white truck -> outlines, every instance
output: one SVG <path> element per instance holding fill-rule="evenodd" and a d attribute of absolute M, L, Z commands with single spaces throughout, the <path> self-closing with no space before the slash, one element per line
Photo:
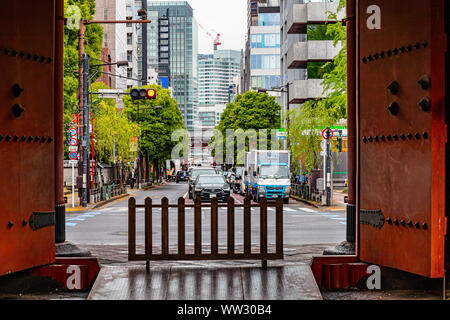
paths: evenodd
<path fill-rule="evenodd" d="M 290 166 L 290 151 L 284 151 L 258 150 L 254 150 L 249 153 L 248 163 L 246 163 L 245 169 L 248 179 L 246 182 L 247 188 L 247 196 L 259 203 L 260 199 L 264 197 L 268 200 L 275 200 L 279 197 L 283 198 L 284 203 L 289 203 L 290 193 L 291 193 Z"/>

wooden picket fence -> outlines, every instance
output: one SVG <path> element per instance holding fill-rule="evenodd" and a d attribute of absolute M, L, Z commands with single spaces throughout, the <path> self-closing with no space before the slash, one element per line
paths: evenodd
<path fill-rule="evenodd" d="M 148 270 L 150 261 L 203 260 L 261 260 L 263 267 L 267 267 L 267 260 L 283 259 L 283 202 L 280 198 L 274 203 L 268 203 L 264 197 L 260 204 L 251 204 L 250 199 L 245 199 L 243 204 L 236 204 L 231 196 L 226 204 L 218 204 L 217 199 L 213 198 L 211 203 L 203 203 L 198 199 L 192 204 L 186 204 L 184 198 L 178 198 L 178 204 L 169 204 L 168 198 L 163 198 L 160 204 L 153 204 L 152 199 L 147 198 L 144 204 L 136 204 L 136 198 L 129 198 L 128 234 L 129 254 L 129 261 L 146 261 Z M 136 208 L 145 208 L 145 254 L 136 254 Z M 226 252 L 219 252 L 218 229 L 218 214 L 220 207 L 227 207 L 227 245 Z M 169 252 L 169 213 L 169 208 L 176 208 L 178 219 L 178 240 L 176 253 Z M 194 253 L 187 253 L 185 244 L 186 234 L 186 208 L 194 208 Z M 259 208 L 259 215 L 260 219 L 259 228 L 260 239 L 259 252 L 252 252 L 251 233 L 251 208 Z M 206 207 L 211 209 L 211 218 L 209 224 L 211 237 L 210 242 L 211 248 L 210 252 L 204 252 L 202 244 L 202 210 Z M 243 208 L 243 252 L 235 252 L 235 208 Z M 268 207 L 275 207 L 275 227 L 276 253 L 268 253 L 268 222 L 267 211 Z M 161 214 L 161 240 L 159 253 L 155 253 L 153 249 L 152 236 L 153 231 L 152 218 L 154 214 Z M 153 208 L 161 208 L 160 212 L 154 212 Z"/>

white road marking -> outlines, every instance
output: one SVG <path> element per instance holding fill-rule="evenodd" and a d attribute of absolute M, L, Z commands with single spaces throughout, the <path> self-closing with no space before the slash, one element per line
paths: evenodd
<path fill-rule="evenodd" d="M 67 221 L 65 225 L 71 227 L 73 227 L 77 225 L 77 223 L 69 223 Z"/>
<path fill-rule="evenodd" d="M 302 211 L 313 213 L 317 213 L 317 211 L 307 208 L 300 208 L 301 212 Z"/>
<path fill-rule="evenodd" d="M 297 211 L 293 209 L 288 207 L 284 207 L 284 210 L 288 212 L 295 212 Z"/>

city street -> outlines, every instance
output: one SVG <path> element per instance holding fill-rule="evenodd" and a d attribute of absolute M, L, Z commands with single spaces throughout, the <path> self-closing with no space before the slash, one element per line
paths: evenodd
<path fill-rule="evenodd" d="M 284 245 L 336 244 L 345 240 L 346 224 L 345 211 L 328 211 L 315 208 L 291 199 L 290 205 L 284 205 Z M 83 213 L 67 213 L 66 218 L 67 240 L 77 245 L 128 245 L 128 199 L 117 201 L 99 209 Z M 187 197 L 187 191 L 188 187 L 186 183 L 169 183 L 149 191 L 135 191 L 134 195 L 138 204 L 143 204 L 146 197 L 150 197 L 156 205 L 162 198 L 167 197 L 170 203 L 177 203 L 179 197 Z M 193 208 L 186 208 L 186 245 L 192 245 L 194 240 L 193 215 Z M 219 245 L 226 244 L 226 208 L 219 208 Z M 177 237 L 177 214 L 169 214 L 169 242 L 170 246 L 176 245 Z M 269 244 L 274 244 L 275 238 L 275 208 L 268 208 L 268 225 Z M 160 209 L 155 208 L 153 218 L 153 243 L 157 245 L 160 241 Z M 203 225 L 203 241 L 205 245 L 209 244 L 209 234 L 210 208 L 204 208 L 202 217 Z M 143 209 L 137 209 L 137 244 L 143 244 L 144 224 Z M 252 243 L 259 243 L 259 235 L 258 231 L 259 217 L 257 208 L 252 208 Z M 236 208 L 236 244 L 243 244 L 242 231 L 242 208 Z M 242 203 L 243 199 L 240 195 L 233 195 L 237 203 Z M 169 213 L 177 213 L 176 209 L 171 209 Z M 133 195 L 133 190 L 129 191 Z"/>

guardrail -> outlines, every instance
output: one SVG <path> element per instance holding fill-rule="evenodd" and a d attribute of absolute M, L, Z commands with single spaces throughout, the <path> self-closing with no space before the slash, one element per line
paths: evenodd
<path fill-rule="evenodd" d="M 147 261 L 147 270 L 149 270 L 150 261 L 173 260 L 261 260 L 263 268 L 267 268 L 267 260 L 284 259 L 283 248 L 283 201 L 280 197 L 275 203 L 269 204 L 264 197 L 260 204 L 251 204 L 250 199 L 246 198 L 243 204 L 236 204 L 234 198 L 230 197 L 227 204 L 219 205 L 216 198 L 212 199 L 211 203 L 206 204 L 197 199 L 194 204 L 186 204 L 184 198 L 179 198 L 178 204 L 169 204 L 168 198 L 163 198 L 160 205 L 153 204 L 152 199 L 147 198 L 144 204 L 138 205 L 135 198 L 129 198 L 128 239 L 129 261 Z M 136 208 L 145 208 L 145 254 L 136 254 Z M 227 246 L 226 253 L 219 252 L 218 239 L 218 210 L 222 207 L 227 207 Z M 211 248 L 210 253 L 204 252 L 202 247 L 202 211 L 204 207 L 211 208 L 210 233 L 211 237 L 210 242 Z M 177 253 L 169 253 L 169 215 L 174 214 L 169 212 L 169 208 L 176 208 L 178 222 Z M 187 253 L 185 244 L 186 234 L 186 208 L 194 208 L 194 253 Z M 252 252 L 251 233 L 251 208 L 259 208 L 260 221 L 259 225 L 260 241 L 259 252 Z M 153 208 L 161 208 L 161 234 L 160 253 L 154 253 L 152 238 L 153 231 L 152 218 L 154 214 Z M 235 208 L 243 208 L 243 252 L 235 252 Z M 268 253 L 268 224 L 267 207 L 275 207 L 275 229 L 276 249 L 274 253 Z"/>
<path fill-rule="evenodd" d="M 113 184 L 109 185 L 104 185 L 103 187 L 94 189 L 91 193 L 91 203 L 96 203 L 101 201 L 108 200 L 113 197 L 123 194 L 126 192 L 126 186 L 118 184 Z"/>

